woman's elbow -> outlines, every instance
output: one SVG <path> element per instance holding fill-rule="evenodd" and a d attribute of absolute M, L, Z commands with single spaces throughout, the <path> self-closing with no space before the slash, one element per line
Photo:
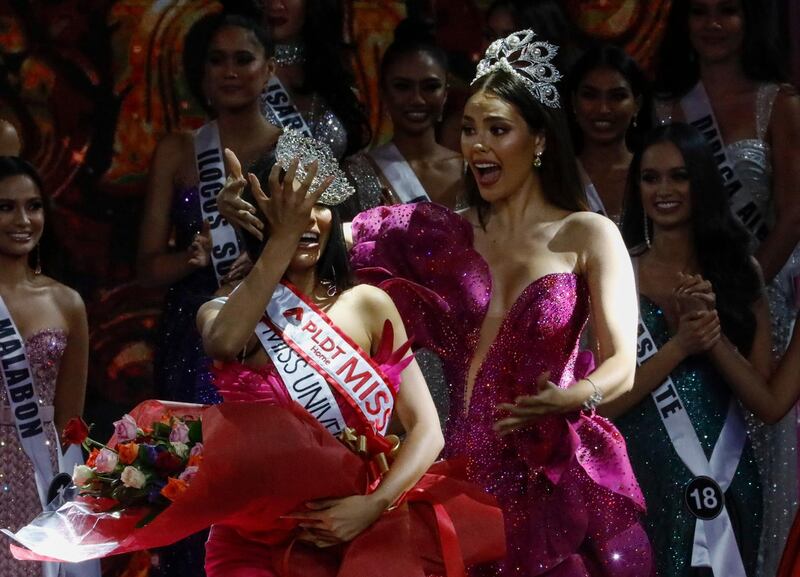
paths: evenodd
<path fill-rule="evenodd" d="M 416 423 L 407 429 L 407 438 L 414 438 L 419 439 L 419 445 L 432 454 L 434 459 L 440 454 L 443 449 L 445 444 L 444 435 L 437 419 L 430 422 L 422 422 Z"/>
<path fill-rule="evenodd" d="M 236 347 L 229 335 L 222 334 L 212 326 L 205 331 L 201 330 L 203 348 L 206 354 L 212 359 L 218 361 L 227 362 L 236 360 L 241 352 L 242 347 Z"/>
<path fill-rule="evenodd" d="M 153 288 L 158 286 L 161 284 L 155 273 L 154 259 L 149 255 L 142 255 L 137 258 L 136 267 L 136 283 L 145 288 Z"/>
<path fill-rule="evenodd" d="M 770 406 L 762 408 L 761 410 L 754 410 L 753 412 L 757 418 L 767 425 L 775 425 L 786 415 L 789 409 L 783 410 L 772 403 Z"/>
<path fill-rule="evenodd" d="M 624 375 L 619 388 L 619 395 L 621 395 L 630 392 L 633 388 L 635 380 L 635 376 L 636 372 L 634 367 L 632 370 L 628 371 L 626 375 Z"/>
<path fill-rule="evenodd" d="M 629 392 L 633 389 L 636 375 L 636 368 L 635 359 L 620 358 L 616 374 L 616 378 L 613 379 L 614 384 L 610 389 L 605 396 L 610 400 L 615 399 Z"/>
<path fill-rule="evenodd" d="M 443 450 L 445 445 L 445 441 L 443 433 L 441 427 L 437 426 L 431 435 L 430 443 L 432 450 L 435 450 L 435 455 L 438 456 Z"/>
<path fill-rule="evenodd" d="M 227 343 L 204 339 L 203 342 L 204 351 L 210 358 L 216 361 L 228 362 L 236 360 L 241 351 L 234 348 L 226 344 Z"/>

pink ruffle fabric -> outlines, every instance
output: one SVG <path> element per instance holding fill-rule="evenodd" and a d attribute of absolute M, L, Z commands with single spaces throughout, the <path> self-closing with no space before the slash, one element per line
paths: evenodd
<path fill-rule="evenodd" d="M 434 350 L 442 359 L 447 380 L 451 385 L 450 413 L 446 434 L 448 455 L 467 457 L 469 478 L 497 497 L 504 510 L 509 553 L 505 561 L 474 575 L 576 575 L 637 577 L 650 576 L 653 570 L 649 542 L 639 521 L 645 503 L 629 462 L 624 440 L 612 424 L 600 416 L 580 413 L 547 417 L 522 431 L 498 438 L 491 427 L 501 417 L 496 406 L 523 394 L 534 394 L 536 377 L 547 370 L 556 385 L 567 388 L 592 367 L 578 352 L 578 341 L 589 314 L 589 295 L 585 280 L 572 273 L 547 274 L 527 286 L 504 318 L 497 336 L 478 371 L 467 412 L 464 395 L 468 373 L 491 297 L 492 283 L 488 265 L 473 247 L 472 225 L 453 212 L 433 204 L 381 207 L 362 213 L 353 222 L 354 245 L 350 262 L 359 279 L 379 286 L 391 295 L 416 343 Z"/>

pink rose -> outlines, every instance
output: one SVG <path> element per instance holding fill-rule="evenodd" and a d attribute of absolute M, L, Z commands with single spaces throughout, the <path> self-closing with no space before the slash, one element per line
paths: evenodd
<path fill-rule="evenodd" d="M 118 454 L 107 448 L 100 449 L 100 451 L 95 461 L 95 470 L 99 473 L 109 473 L 113 471 L 117 465 L 118 461 Z"/>
<path fill-rule="evenodd" d="M 200 467 L 194 466 L 189 466 L 179 475 L 178 479 L 183 481 L 187 483 L 191 483 L 193 479 L 196 475 Z"/>
<path fill-rule="evenodd" d="M 189 441 L 189 428 L 184 422 L 180 421 L 176 421 L 173 426 L 170 434 L 169 439 L 171 442 L 188 443 Z"/>
<path fill-rule="evenodd" d="M 126 414 L 119 420 L 114 422 L 115 432 L 117 436 L 117 441 L 121 443 L 133 440 L 137 437 L 137 425 L 134 419 L 130 415 Z"/>
<path fill-rule="evenodd" d="M 122 472 L 121 477 L 122 484 L 128 487 L 138 489 L 142 488 L 146 482 L 146 477 L 140 470 L 132 466 L 126 466 Z"/>
<path fill-rule="evenodd" d="M 199 456 L 203 454 L 203 452 L 204 448 L 202 443 L 196 443 L 191 449 L 189 455 L 192 456 Z"/>

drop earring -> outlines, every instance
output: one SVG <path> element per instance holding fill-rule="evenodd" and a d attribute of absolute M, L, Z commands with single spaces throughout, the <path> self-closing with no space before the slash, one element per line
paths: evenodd
<path fill-rule="evenodd" d="M 35 257 L 35 263 L 34 274 L 38 276 L 42 274 L 41 259 L 41 255 L 40 246 L 41 245 L 37 244 L 35 250 L 36 250 Z"/>
<path fill-rule="evenodd" d="M 537 152 L 535 157 L 533 161 L 533 166 L 538 169 L 542 166 L 542 158 L 541 158 L 543 153 L 544 152 L 540 151 L 538 152 Z"/>
<path fill-rule="evenodd" d="M 651 246 L 651 241 L 649 232 L 649 228 L 648 219 L 643 207 L 643 223 L 644 237 L 645 243 L 649 250 Z"/>

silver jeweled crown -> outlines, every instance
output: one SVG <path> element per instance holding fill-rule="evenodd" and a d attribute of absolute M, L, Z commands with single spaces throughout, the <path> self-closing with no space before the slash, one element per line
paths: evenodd
<path fill-rule="evenodd" d="M 297 64 L 301 64 L 305 62 L 305 51 L 304 44 L 300 42 L 295 42 L 293 43 L 279 44 L 275 45 L 274 54 L 275 63 L 279 66 L 288 66 Z"/>
<path fill-rule="evenodd" d="M 338 205 L 356 192 L 351 185 L 338 163 L 329 146 L 325 143 L 306 136 L 295 130 L 287 129 L 282 133 L 277 142 L 276 149 L 276 162 L 286 171 L 295 158 L 300 159 L 296 174 L 297 179 L 304 179 L 307 173 L 306 167 L 316 160 L 318 164 L 318 170 L 309 190 L 315 190 L 328 176 L 334 176 L 333 180 L 317 202 L 324 205 L 331 206 Z"/>
<path fill-rule="evenodd" d="M 495 40 L 487 49 L 483 59 L 478 63 L 476 75 L 471 84 L 487 74 L 499 69 L 505 70 L 519 78 L 542 104 L 552 108 L 560 108 L 559 92 L 553 84 L 563 77 L 552 62 L 558 50 L 556 46 L 547 42 L 534 40 L 536 34 L 530 29 L 515 32 L 504 38 Z"/>

